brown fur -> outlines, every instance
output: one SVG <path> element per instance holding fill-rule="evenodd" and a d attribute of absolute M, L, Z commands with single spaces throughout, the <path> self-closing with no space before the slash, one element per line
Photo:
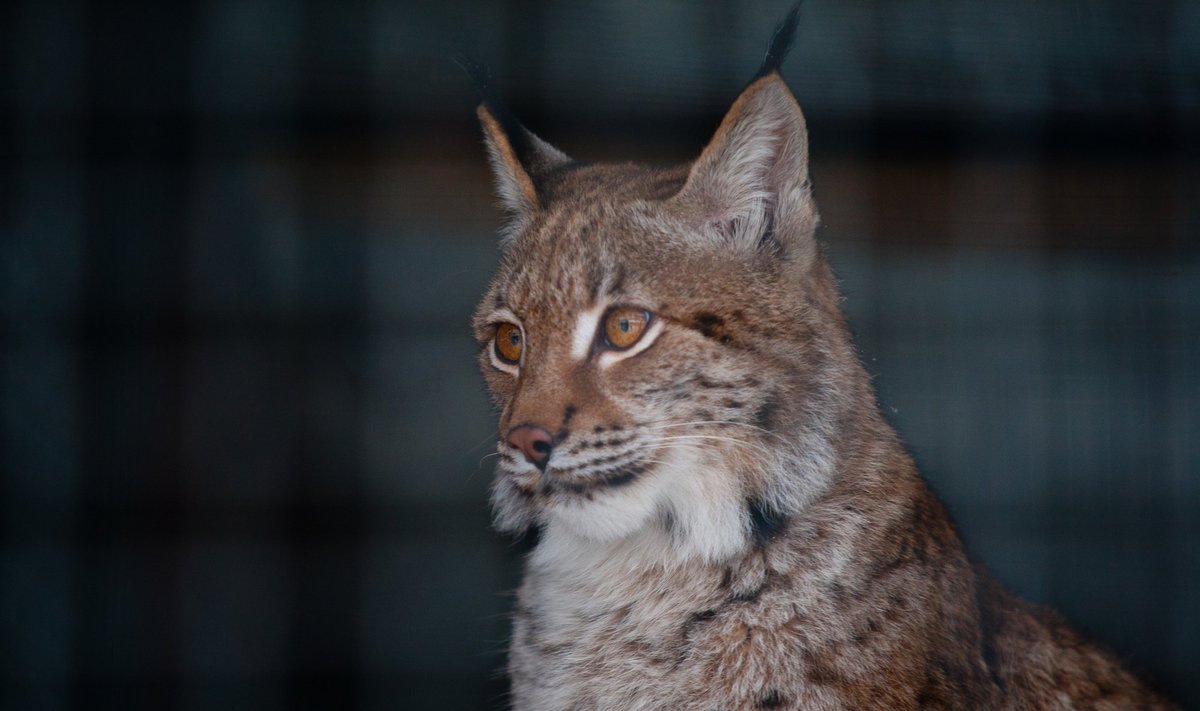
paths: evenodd
<path fill-rule="evenodd" d="M 519 143 L 545 155 L 520 155 L 486 106 L 480 110 L 502 196 L 512 214 L 500 268 L 475 317 L 481 366 L 500 412 L 500 461 L 493 495 L 499 528 L 544 530 L 518 595 L 510 662 L 514 709 L 943 709 L 1170 708 L 1107 653 L 1083 640 L 1054 616 L 1016 599 L 970 561 L 941 503 L 931 493 L 878 408 L 847 331 L 833 277 L 814 240 L 817 216 L 807 178 L 807 135 L 800 110 L 779 75 L 771 72 L 745 89 L 696 163 L 665 171 L 630 165 L 578 165 L 529 134 Z M 600 344 L 577 352 L 581 318 L 607 305 L 636 305 L 652 312 L 659 330 L 646 350 L 611 362 Z M 554 451 L 543 472 L 526 463 L 504 436 L 520 424 L 554 433 Z M 523 362 L 508 371 L 496 364 L 491 345 L 499 322 L 516 318 L 525 331 Z"/>

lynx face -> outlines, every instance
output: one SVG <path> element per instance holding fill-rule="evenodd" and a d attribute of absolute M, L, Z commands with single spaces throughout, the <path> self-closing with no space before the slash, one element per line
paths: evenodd
<path fill-rule="evenodd" d="M 745 548 L 756 518 L 796 507 L 822 486 L 829 454 L 825 408 L 841 330 L 831 278 L 812 241 L 817 219 L 808 187 L 805 126 L 799 108 L 777 73 L 750 84 L 699 159 L 684 168 L 657 170 L 628 165 L 579 165 L 518 125 L 501 123 L 487 104 L 479 108 L 502 198 L 514 218 L 504 238 L 502 264 L 474 319 L 480 365 L 500 412 L 497 471 L 493 499 L 499 527 L 518 531 L 534 525 L 591 542 L 613 542 L 634 534 L 657 535 L 678 555 L 717 560 Z"/>

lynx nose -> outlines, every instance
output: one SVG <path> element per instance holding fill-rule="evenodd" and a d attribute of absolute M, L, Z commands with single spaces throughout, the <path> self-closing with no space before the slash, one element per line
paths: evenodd
<path fill-rule="evenodd" d="M 520 450 L 526 459 L 540 469 L 544 468 L 549 458 L 553 445 L 553 435 L 543 427 L 532 425 L 520 425 L 509 431 L 507 438 L 508 444 Z"/>

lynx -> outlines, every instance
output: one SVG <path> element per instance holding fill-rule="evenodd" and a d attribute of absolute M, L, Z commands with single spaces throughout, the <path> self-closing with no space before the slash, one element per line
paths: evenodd
<path fill-rule="evenodd" d="M 507 532 L 540 531 L 517 596 L 509 663 L 512 707 L 538 710 L 969 709 L 1171 709 L 1107 652 L 1085 640 L 1052 613 L 1016 598 L 969 559 L 949 518 L 878 408 L 870 381 L 851 342 L 832 273 L 814 237 L 818 219 L 809 178 L 806 118 L 778 71 L 797 27 L 794 9 L 774 35 L 762 67 L 732 105 L 710 142 L 693 163 L 670 169 L 576 162 L 520 125 L 487 95 L 478 109 L 499 195 L 511 218 L 501 232 L 502 262 L 473 319 L 480 366 L 499 411 L 499 456 L 492 497 L 497 528 Z"/>

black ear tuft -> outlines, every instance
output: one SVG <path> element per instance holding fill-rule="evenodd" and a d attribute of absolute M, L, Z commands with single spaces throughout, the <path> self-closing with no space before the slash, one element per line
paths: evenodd
<path fill-rule="evenodd" d="M 461 51 L 453 60 L 467 73 L 479 95 L 481 103 L 497 121 L 511 143 L 516 154 L 523 162 L 537 150 L 532 143 L 527 130 L 498 97 L 493 84 L 493 76 L 489 65 Z"/>
<path fill-rule="evenodd" d="M 481 102 L 490 103 L 493 97 L 492 90 L 492 78 L 490 66 L 463 52 L 458 52 L 453 58 L 454 62 L 468 75 L 480 96 Z"/>
<path fill-rule="evenodd" d="M 546 184 L 553 172 L 575 163 L 571 158 L 525 128 L 494 95 L 491 73 L 487 65 L 460 54 L 455 61 L 470 76 L 481 96 L 481 102 L 475 111 L 480 120 L 501 203 L 512 215 L 525 215 L 544 206 Z M 506 232 L 510 235 L 519 229 L 520 220 L 511 222 Z"/>
<path fill-rule="evenodd" d="M 774 72 L 778 72 L 782 64 L 792 47 L 798 25 L 798 17 L 802 0 L 797 0 L 783 20 L 776 28 L 773 34 L 765 56 L 761 65 L 753 80 L 756 80 Z"/>

